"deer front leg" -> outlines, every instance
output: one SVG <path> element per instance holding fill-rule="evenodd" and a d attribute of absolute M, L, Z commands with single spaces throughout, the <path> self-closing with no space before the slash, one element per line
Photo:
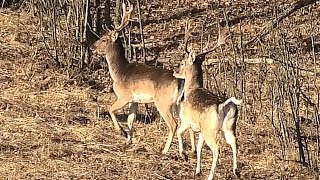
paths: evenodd
<path fill-rule="evenodd" d="M 126 132 L 123 129 L 119 124 L 116 117 L 115 112 L 117 110 L 125 106 L 130 100 L 130 99 L 123 97 L 119 98 L 118 98 L 116 102 L 109 108 L 109 113 L 113 122 L 114 126 L 117 131 L 121 131 L 122 135 L 126 136 Z"/>
<path fill-rule="evenodd" d="M 174 118 L 170 108 L 171 106 L 160 101 L 155 101 L 155 104 L 157 108 L 167 125 L 169 129 L 169 132 L 167 140 L 164 148 L 162 152 L 162 154 L 166 154 L 168 151 L 172 142 L 174 134 L 177 128 L 177 124 Z"/>
<path fill-rule="evenodd" d="M 195 134 L 193 130 L 191 129 L 193 128 L 189 128 L 189 132 L 191 144 L 191 150 L 193 154 L 194 156 L 196 152 L 195 139 Z"/>
<path fill-rule="evenodd" d="M 129 144 L 131 142 L 132 134 L 133 134 L 132 131 L 133 123 L 136 118 L 136 113 L 138 105 L 138 103 L 129 103 L 129 107 L 130 109 L 129 114 L 127 120 L 128 124 L 128 128 L 129 130 L 127 136 Z"/>
<path fill-rule="evenodd" d="M 208 180 L 212 180 L 214 175 L 214 171 L 217 163 L 218 157 L 218 146 L 216 142 L 216 136 L 217 132 L 214 132 L 212 137 L 212 134 L 208 135 L 209 134 L 205 134 L 204 137 L 205 140 L 207 145 L 208 145 L 212 152 L 213 156 L 212 164 L 211 167 L 209 175 L 207 179 Z"/>
<path fill-rule="evenodd" d="M 181 134 L 187 130 L 189 128 L 190 128 L 189 124 L 183 123 L 183 121 L 182 121 L 180 126 L 177 131 L 177 135 L 179 144 L 179 153 L 180 157 L 182 157 L 186 160 L 187 160 L 187 156 L 184 154 L 183 149 L 182 135 Z"/>
<path fill-rule="evenodd" d="M 204 142 L 203 134 L 200 132 L 199 135 L 197 149 L 197 162 L 196 171 L 196 175 L 199 175 L 200 171 L 201 154 L 201 152 Z"/>

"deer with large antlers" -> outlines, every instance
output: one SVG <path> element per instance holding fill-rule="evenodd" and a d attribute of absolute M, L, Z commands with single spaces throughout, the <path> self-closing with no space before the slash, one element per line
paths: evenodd
<path fill-rule="evenodd" d="M 237 106 L 242 102 L 234 97 L 228 98 L 218 96 L 203 88 L 199 82 L 198 77 L 203 75 L 199 70 L 195 61 L 200 57 L 211 51 L 225 42 L 224 40 L 225 36 L 220 36 L 220 28 L 219 31 L 219 36 L 217 45 L 211 50 L 196 55 L 192 49 L 188 54 L 188 58 L 182 61 L 179 68 L 174 74 L 175 77 L 185 79 L 185 83 L 183 91 L 184 93 L 184 97 L 180 104 L 180 110 L 179 115 L 181 120 L 181 124 L 177 131 L 179 146 L 179 152 L 180 156 L 184 156 L 182 138 L 181 134 L 188 129 L 199 133 L 197 148 L 197 159 L 196 174 L 200 173 L 201 150 L 204 142 L 210 147 L 213 155 L 213 161 L 208 179 L 213 179 L 214 171 L 218 157 L 218 153 L 217 134 L 221 129 L 224 133 L 227 143 L 231 145 L 233 153 L 233 172 L 237 175 L 236 171 L 237 167 L 236 154 L 236 136 L 235 132 L 236 126 L 236 120 L 238 111 Z M 185 47 L 188 50 L 187 46 L 189 35 L 186 33 Z M 195 141 L 191 139 L 192 145 Z"/>
<path fill-rule="evenodd" d="M 133 6 L 129 5 L 130 9 L 126 10 L 126 5 L 123 3 L 123 11 L 124 13 L 121 24 L 112 31 L 106 32 L 94 45 L 95 52 L 102 55 L 106 58 L 110 74 L 113 81 L 113 89 L 117 97 L 116 101 L 109 109 L 110 116 L 116 129 L 125 133 L 123 129 L 119 124 L 116 117 L 115 112 L 119 109 L 123 108 L 126 104 L 129 104 L 129 114 L 127 119 L 129 131 L 127 134 L 129 142 L 131 140 L 133 123 L 136 116 L 137 107 L 138 103 L 149 103 L 153 102 L 169 128 L 169 132 L 165 146 L 162 152 L 164 154 L 168 152 L 174 136 L 177 126 L 176 120 L 174 119 L 173 112 L 175 108 L 178 97 L 182 90 L 182 81 L 173 76 L 173 71 L 162 68 L 153 67 L 142 64 L 133 63 L 129 63 L 125 56 L 123 45 L 118 37 L 119 33 L 129 22 L 133 8 Z"/>

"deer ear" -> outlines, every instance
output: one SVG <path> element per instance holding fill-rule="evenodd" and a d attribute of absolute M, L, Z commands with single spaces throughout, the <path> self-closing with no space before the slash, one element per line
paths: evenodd
<path fill-rule="evenodd" d="M 111 34 L 112 43 L 113 42 L 115 42 L 118 38 L 118 32 L 117 31 L 113 31 Z"/>
<path fill-rule="evenodd" d="M 195 51 L 190 52 L 192 53 L 192 64 L 196 59 L 196 55 Z"/>
<path fill-rule="evenodd" d="M 187 60 L 188 64 L 192 65 L 195 60 L 195 58 L 196 56 L 194 51 L 192 49 L 190 52 Z"/>

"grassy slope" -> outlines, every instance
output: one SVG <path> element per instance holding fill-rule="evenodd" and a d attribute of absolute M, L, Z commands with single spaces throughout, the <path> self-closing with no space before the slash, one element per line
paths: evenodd
<path fill-rule="evenodd" d="M 34 21 L 29 15 L 23 12 L 12 12 L 8 10 L 0 10 L 0 113 L 0 164 L 0 177 L 13 179 L 40 178 L 67 179 L 71 178 L 92 179 L 193 179 L 194 175 L 196 159 L 190 155 L 188 163 L 177 157 L 177 140 L 175 139 L 168 155 L 160 155 L 166 136 L 166 124 L 156 115 L 152 123 L 146 122 L 143 113 L 134 125 L 135 133 L 133 144 L 127 145 L 125 139 L 113 131 L 112 123 L 108 117 L 100 119 L 96 118 L 97 103 L 93 100 L 98 96 L 99 105 L 104 109 L 114 101 L 115 95 L 111 93 L 100 95 L 99 91 L 86 84 L 77 85 L 77 83 L 69 84 L 68 76 L 52 66 L 36 31 Z M 295 162 L 296 158 L 296 152 L 286 152 L 293 157 L 286 161 L 280 160 L 280 146 L 275 136 L 271 124 L 261 116 L 257 116 L 254 124 L 250 123 L 249 116 L 245 119 L 240 116 L 238 126 L 239 150 L 238 163 L 241 170 L 241 179 L 278 179 L 282 177 L 286 179 L 318 179 L 317 174 Z M 263 22 L 269 20 L 271 16 L 272 7 L 257 3 L 249 4 L 246 11 L 240 8 L 239 4 L 229 4 L 221 0 L 221 7 L 213 3 L 188 4 L 193 8 L 180 7 L 177 12 L 171 10 L 176 6 L 169 3 L 165 5 L 155 1 L 153 9 L 161 9 L 165 11 L 151 11 L 149 19 L 164 19 L 157 23 L 151 23 L 146 26 L 146 32 L 147 42 L 157 38 L 166 45 L 156 45 L 159 51 L 165 51 L 169 54 L 176 49 L 180 49 L 174 37 L 181 41 L 184 25 L 184 21 L 186 17 L 198 22 L 207 18 L 211 19 L 213 23 L 222 13 L 224 7 L 231 17 L 246 16 L 243 20 L 243 30 L 245 37 L 252 36 Z M 232 155 L 230 147 L 226 145 L 224 140 L 221 140 L 220 161 L 217 166 L 215 175 L 217 179 L 233 179 L 231 168 Z M 203 152 L 202 173 L 201 177 L 195 179 L 204 179 L 208 175 L 212 157 L 208 148 L 204 148 Z M 208 28 L 208 33 L 216 34 L 215 24 Z M 237 34 L 237 24 L 232 29 Z M 183 55 L 172 56 L 170 58 L 179 58 Z M 144 113 L 143 105 L 140 112 Z M 262 14 L 257 15 L 259 9 Z M 105 76 L 102 71 L 100 76 Z M 188 139 L 186 145 L 190 144 Z M 122 121 L 123 126 L 127 125 Z M 163 35 L 163 31 L 168 32 Z"/>

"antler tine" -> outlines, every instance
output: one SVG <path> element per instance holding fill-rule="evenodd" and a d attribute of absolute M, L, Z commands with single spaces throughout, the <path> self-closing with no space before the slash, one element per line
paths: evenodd
<path fill-rule="evenodd" d="M 221 29 L 219 23 L 218 24 L 218 37 L 217 44 L 211 49 L 200 53 L 195 56 L 202 56 L 214 51 L 217 48 L 226 43 L 226 38 L 225 33 L 227 32 L 223 31 L 221 33 Z"/>
<path fill-rule="evenodd" d="M 185 36 L 184 40 L 185 52 L 189 54 L 190 52 L 188 48 L 188 44 L 191 34 L 192 30 L 193 32 L 194 30 L 197 26 L 191 30 L 190 26 L 190 22 L 189 24 L 188 20 L 186 20 L 185 31 Z"/>
<path fill-rule="evenodd" d="M 127 10 L 126 4 L 124 3 L 122 3 L 123 11 L 123 15 L 121 23 L 118 27 L 115 27 L 116 32 L 117 31 L 121 31 L 124 27 L 128 25 L 131 17 L 132 16 L 133 6 L 130 2 L 129 0 L 128 3 L 129 7 L 130 7 L 128 11 Z"/>
<path fill-rule="evenodd" d="M 106 24 L 103 24 L 102 27 L 103 30 L 106 31 L 110 32 L 111 31 Z"/>

